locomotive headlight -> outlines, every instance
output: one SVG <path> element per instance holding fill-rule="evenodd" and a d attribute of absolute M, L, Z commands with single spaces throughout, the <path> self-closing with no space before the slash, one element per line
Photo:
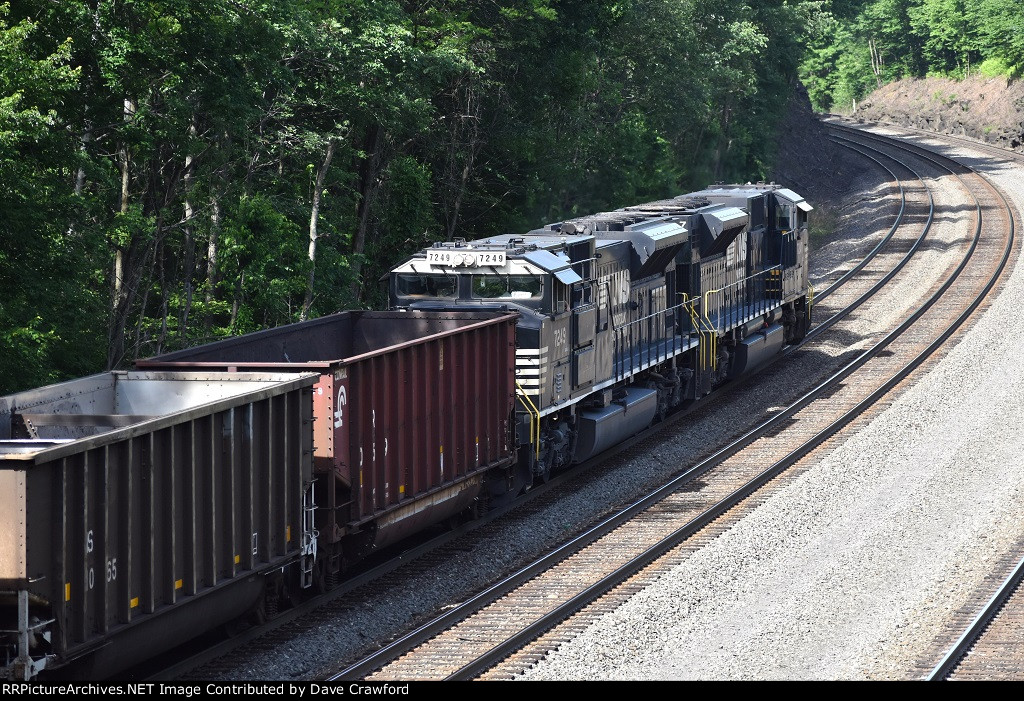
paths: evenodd
<path fill-rule="evenodd" d="M 477 260 L 477 255 L 470 253 L 464 253 L 463 256 L 463 264 L 469 267 L 473 267 L 476 266 Z"/>

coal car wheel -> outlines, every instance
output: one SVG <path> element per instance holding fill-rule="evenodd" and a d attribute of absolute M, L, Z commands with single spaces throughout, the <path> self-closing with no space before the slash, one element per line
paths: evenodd
<path fill-rule="evenodd" d="M 320 557 L 315 562 L 312 574 L 312 583 L 311 587 L 315 595 L 320 595 L 325 593 L 331 589 L 331 578 L 327 571 L 327 557 Z"/>

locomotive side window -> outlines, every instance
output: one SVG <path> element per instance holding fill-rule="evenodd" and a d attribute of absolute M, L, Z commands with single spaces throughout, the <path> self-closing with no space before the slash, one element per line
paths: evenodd
<path fill-rule="evenodd" d="M 593 300 L 592 287 L 592 283 L 583 283 L 572 286 L 572 304 L 573 308 L 591 304 Z"/>
<path fill-rule="evenodd" d="M 791 207 L 780 203 L 776 210 L 776 228 L 783 231 L 791 229 Z"/>
<path fill-rule="evenodd" d="M 423 275 L 403 273 L 397 275 L 397 291 L 399 295 L 408 296 L 440 297 L 449 298 L 455 298 L 457 276 Z"/>
<path fill-rule="evenodd" d="M 478 275 L 474 275 L 472 279 L 472 292 L 474 297 L 488 299 L 540 299 L 542 292 L 542 282 L 539 278 L 528 276 Z"/>

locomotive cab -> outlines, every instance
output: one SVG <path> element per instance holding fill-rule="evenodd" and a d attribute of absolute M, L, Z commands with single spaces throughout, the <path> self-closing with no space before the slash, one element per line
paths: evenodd
<path fill-rule="evenodd" d="M 565 237 L 554 239 L 548 231 L 546 236 L 498 237 L 468 243 L 463 240 L 436 244 L 391 272 L 389 283 L 390 306 L 396 309 L 454 309 L 475 308 L 516 310 L 528 316 L 542 315 L 552 317 L 568 312 L 573 300 L 573 286 L 577 289 L 577 299 L 589 298 L 589 293 L 578 293 L 583 278 L 577 270 L 588 263 L 560 254 L 563 249 L 574 250 L 583 248 L 582 255 L 593 254 L 593 239 L 569 240 Z"/>

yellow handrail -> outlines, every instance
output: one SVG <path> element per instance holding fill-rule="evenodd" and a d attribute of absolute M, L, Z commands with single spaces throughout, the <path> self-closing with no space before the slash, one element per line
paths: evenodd
<path fill-rule="evenodd" d="M 716 294 L 721 293 L 724 288 L 716 290 L 709 290 L 705 293 L 704 298 L 703 320 L 706 331 L 709 337 L 709 353 L 707 359 L 702 356 L 702 369 L 713 368 L 717 354 L 717 343 L 718 329 L 711 321 L 709 315 L 710 302 L 709 298 L 711 294 Z"/>
<path fill-rule="evenodd" d="M 683 298 L 683 306 L 689 305 L 689 312 L 693 329 L 698 333 L 698 354 L 701 359 L 702 367 L 704 367 L 704 357 L 705 351 L 704 332 L 701 327 L 700 320 L 694 304 L 695 300 L 690 300 L 687 293 L 680 293 Z"/>
<path fill-rule="evenodd" d="M 526 410 L 531 414 L 530 429 L 530 441 L 535 447 L 535 456 L 539 460 L 540 448 L 540 414 L 539 410 L 528 396 L 519 381 L 515 381 L 516 386 L 519 391 L 519 398 Z M 536 424 L 534 423 L 535 418 Z"/>

